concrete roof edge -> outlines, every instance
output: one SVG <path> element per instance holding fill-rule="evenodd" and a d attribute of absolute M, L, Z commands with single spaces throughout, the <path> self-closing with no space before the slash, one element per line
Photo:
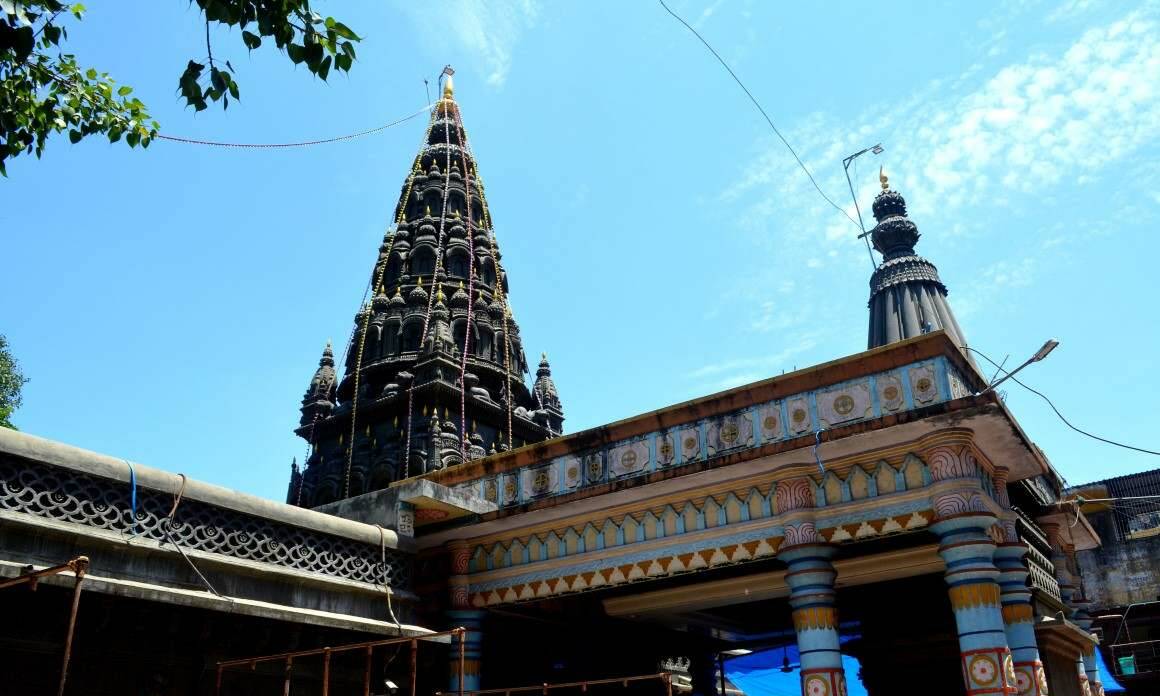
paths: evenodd
<path fill-rule="evenodd" d="M 278 502 L 186 477 L 183 497 L 224 508 L 305 529 L 375 545 L 385 542 L 386 548 L 397 549 L 401 546 L 395 532 L 370 525 Z M 182 474 L 178 474 L 17 431 L 0 428 L 0 452 L 103 478 L 121 481 L 128 485 L 130 481 L 130 463 L 137 486 L 175 494 L 181 485 Z"/>

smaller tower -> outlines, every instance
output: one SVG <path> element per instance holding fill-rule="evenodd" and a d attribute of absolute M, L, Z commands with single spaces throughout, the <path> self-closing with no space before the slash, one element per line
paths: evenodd
<path fill-rule="evenodd" d="M 561 432 L 563 419 L 562 407 L 556 386 L 551 377 L 550 365 L 547 358 L 546 353 L 542 353 L 532 391 L 538 408 L 535 414 L 535 419 L 548 427 L 552 433 L 557 434 Z"/>
<path fill-rule="evenodd" d="M 947 301 L 947 287 L 941 282 L 935 265 L 915 253 L 915 246 L 920 236 L 916 225 L 907 217 L 906 202 L 900 193 L 890 189 L 886 175 L 880 171 L 881 192 L 875 198 L 872 208 L 877 224 L 871 232 L 873 247 L 883 255 L 883 261 L 872 274 L 870 284 L 868 348 L 872 349 L 936 330 L 944 330 L 957 346 L 965 346 L 965 336 L 959 326 Z"/>
<path fill-rule="evenodd" d="M 331 342 L 328 340 L 320 359 L 318 367 L 302 400 L 300 424 L 305 427 L 329 416 L 335 407 L 335 395 L 336 379 L 335 364 Z"/>

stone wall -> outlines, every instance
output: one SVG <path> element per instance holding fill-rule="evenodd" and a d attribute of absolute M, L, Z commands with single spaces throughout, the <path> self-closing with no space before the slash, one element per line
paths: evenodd
<path fill-rule="evenodd" d="M 1109 535 L 1104 537 L 1104 545 L 1096 550 L 1078 552 L 1077 557 L 1082 575 L 1086 594 L 1091 599 L 1093 610 L 1103 610 L 1127 605 L 1135 602 L 1154 601 L 1160 598 L 1160 535 L 1121 541 Z"/>

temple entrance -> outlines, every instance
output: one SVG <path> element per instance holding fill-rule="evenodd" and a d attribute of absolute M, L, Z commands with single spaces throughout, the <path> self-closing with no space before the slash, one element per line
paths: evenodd
<path fill-rule="evenodd" d="M 785 596 L 769 596 L 768 577 L 782 572 L 783 564 L 769 561 L 590 593 L 578 594 L 488 610 L 484 624 L 483 689 L 521 685 L 619 677 L 674 670 L 679 691 L 706 694 L 741 693 L 757 696 L 800 692 L 800 664 L 791 609 Z M 954 617 L 941 571 L 841 587 L 838 592 L 841 649 L 850 695 L 964 694 Z"/>

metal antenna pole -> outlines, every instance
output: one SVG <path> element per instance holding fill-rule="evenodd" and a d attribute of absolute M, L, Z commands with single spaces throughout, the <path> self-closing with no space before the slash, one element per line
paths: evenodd
<path fill-rule="evenodd" d="M 880 143 L 870 147 L 865 148 L 843 159 L 843 165 L 852 199 L 854 203 L 858 219 L 858 223 L 863 233 L 858 236 L 865 240 L 868 252 L 873 267 L 877 269 L 877 263 L 873 255 L 873 253 L 864 224 L 856 194 L 853 188 L 849 170 L 850 164 L 858 157 L 868 152 L 877 155 L 885 150 Z"/>

